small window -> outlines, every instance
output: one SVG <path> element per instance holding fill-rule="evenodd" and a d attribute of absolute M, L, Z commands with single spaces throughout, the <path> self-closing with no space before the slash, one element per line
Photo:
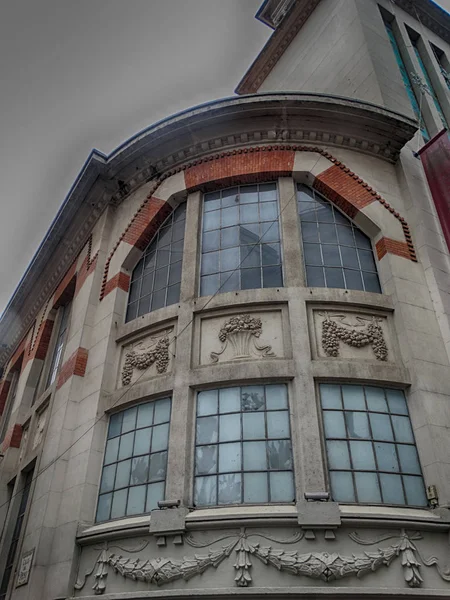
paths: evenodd
<path fill-rule="evenodd" d="M 287 389 L 286 384 L 274 384 L 224 388 L 199 392 L 197 398 L 195 477 L 194 502 L 196 506 L 293 502 L 295 498 L 291 441 Z"/>
<path fill-rule="evenodd" d="M 422 506 L 427 505 L 422 474 L 404 393 L 400 390 L 371 386 L 328 384 L 320 384 L 320 393 L 327 458 L 332 497 L 336 502 Z"/>
<path fill-rule="evenodd" d="M 186 202 L 176 208 L 160 228 L 148 246 L 141 259 L 133 270 L 128 300 L 128 305 L 126 318 L 127 322 L 155 310 L 177 303 L 180 297 L 181 278 L 186 214 Z"/>
<path fill-rule="evenodd" d="M 363 233 L 344 215 L 329 202 L 314 190 L 304 185 L 298 184 L 297 191 L 298 212 L 300 217 L 307 285 L 313 287 L 321 287 L 350 289 L 381 293 L 381 289 L 372 249 L 371 240 Z"/>
<path fill-rule="evenodd" d="M 201 272 L 200 292 L 201 296 L 238 290 L 275 287 L 283 286 L 279 222 L 279 209 L 276 183 L 239 186 L 204 195 L 203 212 Z"/>
<path fill-rule="evenodd" d="M 110 419 L 97 507 L 97 522 L 133 515 L 146 513 L 157 507 L 158 501 L 164 500 L 167 462 L 167 455 L 171 406 L 170 397 L 142 404 L 112 415 Z"/>
<path fill-rule="evenodd" d="M 6 411 L 4 411 L 3 418 L 1 422 L 0 433 L 0 443 L 3 441 L 7 431 L 13 408 L 15 401 L 20 373 L 19 371 L 15 371 L 12 376 L 11 384 L 10 385 L 10 389 L 7 400 Z"/>
<path fill-rule="evenodd" d="M 70 303 L 63 306 L 60 310 L 62 313 L 60 321 L 58 333 L 50 365 L 47 382 L 47 388 L 51 386 L 56 378 L 62 357 L 68 325 L 70 310 Z"/>

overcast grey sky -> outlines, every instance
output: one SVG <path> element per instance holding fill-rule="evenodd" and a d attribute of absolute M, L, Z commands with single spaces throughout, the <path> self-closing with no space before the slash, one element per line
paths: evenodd
<path fill-rule="evenodd" d="M 193 105 L 232 94 L 236 85 L 272 31 L 253 17 L 263 0 L 0 0 L 2 15 L 0 23 L 0 169 L 2 216 L 0 223 L 0 314 L 8 301 L 90 151 L 94 147 L 107 154 L 127 138 L 161 118 Z M 450 11 L 450 0 L 440 0 L 440 4 Z"/>

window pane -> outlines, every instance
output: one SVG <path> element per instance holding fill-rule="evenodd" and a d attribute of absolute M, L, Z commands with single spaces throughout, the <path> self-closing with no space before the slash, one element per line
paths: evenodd
<path fill-rule="evenodd" d="M 325 283 L 324 272 L 323 268 L 319 267 L 306 267 L 307 283 L 308 287 L 325 287 Z"/>
<path fill-rule="evenodd" d="M 215 294 L 218 290 L 220 285 L 219 275 L 213 275 L 209 276 L 201 277 L 201 295 L 211 295 Z"/>
<path fill-rule="evenodd" d="M 344 273 L 346 285 L 346 288 L 349 289 L 359 290 L 363 291 L 364 287 L 361 274 L 359 271 L 355 270 L 344 269 Z"/>
<path fill-rule="evenodd" d="M 115 489 L 117 489 L 128 486 L 130 482 L 131 460 L 125 460 L 117 464 L 117 472 L 115 482 Z"/>
<path fill-rule="evenodd" d="M 161 452 L 150 455 L 149 469 L 148 480 L 151 481 L 164 480 L 166 476 L 167 460 L 167 452 Z"/>
<path fill-rule="evenodd" d="M 131 432 L 121 436 L 119 450 L 118 459 L 121 460 L 132 456 L 133 451 L 134 439 L 134 432 Z"/>
<path fill-rule="evenodd" d="M 205 232 L 203 235 L 202 242 L 203 252 L 210 252 L 219 249 L 220 243 L 220 237 L 218 231 L 213 231 L 211 232 Z"/>
<path fill-rule="evenodd" d="M 128 492 L 128 488 L 114 492 L 113 496 L 111 514 L 112 519 L 121 517 L 125 515 L 126 511 L 126 505 Z"/>
<path fill-rule="evenodd" d="M 264 393 L 264 386 L 246 386 L 241 388 L 241 405 L 243 411 L 247 411 L 264 410 L 265 406 Z"/>
<path fill-rule="evenodd" d="M 281 267 L 276 267 L 273 266 L 269 267 L 263 267 L 263 288 L 274 287 L 282 287 L 283 284 Z"/>
<path fill-rule="evenodd" d="M 341 250 L 342 262 L 343 266 L 355 269 L 359 269 L 359 264 L 356 249 L 342 245 Z"/>
<path fill-rule="evenodd" d="M 326 266 L 341 266 L 342 263 L 338 245 L 326 245 L 322 245 L 321 250 L 322 248 L 323 261 Z"/>
<path fill-rule="evenodd" d="M 217 453 L 218 445 L 209 445 L 207 446 L 201 446 L 197 447 L 196 452 L 196 474 L 202 475 L 206 474 L 215 473 L 217 470 Z"/>
<path fill-rule="evenodd" d="M 363 276 L 365 291 L 377 293 L 381 293 L 381 289 L 378 277 L 378 275 L 374 273 L 363 272 Z"/>
<path fill-rule="evenodd" d="M 387 441 L 394 441 L 394 438 L 392 429 L 390 419 L 388 415 L 370 413 L 370 422 L 372 430 L 373 439 Z"/>
<path fill-rule="evenodd" d="M 377 387 L 365 386 L 365 392 L 367 401 L 368 409 L 372 411 L 383 412 L 387 412 L 388 409 L 385 397 L 384 389 Z"/>
<path fill-rule="evenodd" d="M 390 411 L 393 413 L 408 415 L 408 411 L 404 394 L 401 390 L 391 389 L 387 391 L 387 398 L 389 406 Z"/>
<path fill-rule="evenodd" d="M 113 462 L 117 460 L 118 450 L 119 446 L 120 438 L 115 438 L 108 441 L 106 446 L 105 457 L 105 464 L 107 464 Z"/>
<path fill-rule="evenodd" d="M 328 438 L 346 438 L 346 433 L 343 415 L 341 412 L 336 412 L 324 411 L 324 423 L 325 433 Z"/>
<path fill-rule="evenodd" d="M 405 504 L 405 500 L 403 492 L 401 477 L 398 475 L 388 474 L 384 473 L 380 473 L 380 480 L 382 493 L 383 497 L 383 501 L 388 504 Z"/>
<path fill-rule="evenodd" d="M 169 424 L 158 425 L 153 427 L 152 440 L 151 447 L 151 451 L 154 452 L 167 449 L 168 445 Z"/>
<path fill-rule="evenodd" d="M 284 438 L 289 437 L 290 432 L 289 427 L 289 415 L 287 411 L 277 411 L 268 413 L 268 438 Z"/>
<path fill-rule="evenodd" d="M 269 385 L 265 386 L 266 400 L 267 406 L 267 410 L 276 409 L 280 409 L 287 408 L 287 387 L 283 383 L 278 385 Z"/>
<path fill-rule="evenodd" d="M 148 469 L 149 459 L 148 455 L 146 456 L 142 456 L 132 459 L 131 476 L 130 484 L 135 485 L 145 483 L 148 481 Z"/>
<path fill-rule="evenodd" d="M 376 468 L 374 455 L 372 446 L 372 442 L 349 441 L 350 446 L 353 468 L 360 470 L 375 470 Z"/>
<path fill-rule="evenodd" d="M 265 418 L 264 413 L 253 412 L 255 413 L 247 413 L 243 414 L 243 439 L 263 439 L 266 437 L 265 428 Z"/>
<path fill-rule="evenodd" d="M 339 502 L 355 502 L 355 499 L 353 483 L 352 474 L 348 472 L 330 471 L 330 477 L 331 487 L 333 500 Z"/>
<path fill-rule="evenodd" d="M 268 473 L 246 473 L 244 476 L 244 503 L 259 503 L 268 502 Z"/>
<path fill-rule="evenodd" d="M 395 444 L 385 443 L 375 443 L 375 448 L 377 459 L 378 466 L 379 470 L 396 472 L 400 472 L 396 451 Z"/>
<path fill-rule="evenodd" d="M 141 486 L 131 487 L 129 490 L 128 500 L 127 507 L 127 515 L 137 514 L 141 514 L 145 511 L 145 506 L 146 486 L 142 485 Z"/>
<path fill-rule="evenodd" d="M 199 392 L 198 397 L 197 412 L 198 416 L 205 416 L 213 414 L 217 414 L 218 410 L 218 395 L 217 390 L 207 390 L 209 391 Z"/>
<path fill-rule="evenodd" d="M 222 248 L 234 247 L 239 245 L 239 227 L 231 227 L 229 228 L 222 229 L 220 233 L 221 245 Z M 215 235 L 219 236 L 219 233 L 215 231 Z M 206 251 L 206 249 L 204 246 L 203 250 Z"/>
<path fill-rule="evenodd" d="M 305 265 L 322 265 L 323 263 L 321 252 L 321 248 L 319 244 L 305 243 L 304 245 L 304 249 Z"/>
<path fill-rule="evenodd" d="M 245 442 L 243 445 L 244 467 L 244 471 L 250 471 L 267 470 L 267 465 L 266 442 Z"/>
<path fill-rule="evenodd" d="M 149 454 L 150 450 L 151 438 L 152 427 L 142 429 L 138 430 L 135 435 L 133 455 Z"/>
<path fill-rule="evenodd" d="M 269 474 L 270 482 L 270 497 L 271 502 L 295 502 L 295 496 L 293 476 L 292 472 L 273 472 Z"/>
<path fill-rule="evenodd" d="M 291 470 L 293 467 L 291 442 L 289 440 L 269 440 L 267 443 L 269 466 L 270 469 L 283 470 Z"/>
<path fill-rule="evenodd" d="M 362 386 L 346 385 L 342 385 L 342 390 L 344 409 L 365 410 L 365 403 L 363 390 Z"/>
<path fill-rule="evenodd" d="M 263 244 L 261 247 L 262 265 L 277 265 L 281 264 L 281 252 L 279 243 L 273 243 L 269 244 Z"/>
<path fill-rule="evenodd" d="M 344 413 L 349 437 L 354 438 L 359 438 L 366 439 L 370 437 L 369 426 L 367 416 L 367 414 L 360 412 L 352 412 L 348 411 Z"/>
<path fill-rule="evenodd" d="M 203 444 L 214 443 L 218 441 L 218 417 L 206 417 L 202 418 L 197 418 L 197 444 Z"/>
<path fill-rule="evenodd" d="M 403 481 L 407 499 L 408 504 L 412 505 L 423 506 L 427 506 L 427 499 L 425 494 L 425 490 L 422 477 L 404 476 Z"/>
<path fill-rule="evenodd" d="M 152 402 L 150 403 L 143 404 L 138 407 L 137 428 L 150 426 L 152 424 L 153 420 L 154 403 Z"/>
<path fill-rule="evenodd" d="M 223 442 L 237 440 L 241 438 L 241 421 L 240 414 L 228 414 L 220 416 L 219 421 L 219 442 Z"/>
<path fill-rule="evenodd" d="M 108 432 L 108 438 L 111 438 L 120 435 L 121 431 L 122 421 L 122 413 L 117 413 L 112 415 L 111 414 Z"/>
<path fill-rule="evenodd" d="M 411 445 L 402 445 L 397 446 L 400 462 L 402 472 L 416 474 L 421 475 L 421 470 L 416 448 Z"/>
<path fill-rule="evenodd" d="M 155 483 L 147 486 L 146 511 L 147 513 L 154 509 L 158 508 L 158 502 L 164 500 L 164 491 L 165 483 L 163 482 Z"/>
<path fill-rule="evenodd" d="M 226 443 L 224 444 L 220 444 L 219 449 L 219 472 L 226 472 L 241 471 L 241 465 L 242 461 L 241 456 L 241 443 Z"/>
<path fill-rule="evenodd" d="M 332 288 L 345 288 L 344 282 L 343 273 L 342 269 L 338 268 L 324 268 L 327 287 Z"/>
<path fill-rule="evenodd" d="M 347 441 L 328 440 L 327 443 L 327 451 L 328 465 L 330 469 L 351 469 L 348 447 Z"/>
<path fill-rule="evenodd" d="M 327 409 L 338 408 L 342 408 L 341 397 L 341 391 L 339 385 L 331 384 L 320 384 L 320 392 L 322 408 Z"/>
<path fill-rule="evenodd" d="M 219 390 L 219 409 L 220 413 L 239 412 L 240 410 L 240 387 L 234 387 L 232 388 L 223 388 Z M 213 392 L 217 393 L 217 391 L 213 391 Z"/>
<path fill-rule="evenodd" d="M 397 442 L 405 442 L 414 443 L 414 439 L 409 419 L 408 417 L 405 417 L 393 415 L 392 420 L 394 431 L 395 437 Z"/>
<path fill-rule="evenodd" d="M 108 520 L 110 519 L 110 514 L 112 502 L 112 494 L 111 493 L 103 495 L 99 496 L 96 518 L 97 522 Z"/>
<path fill-rule="evenodd" d="M 213 505 L 217 504 L 217 476 L 210 476 L 208 477 L 197 477 L 195 481 L 195 488 L 194 501 L 197 506 Z"/>
<path fill-rule="evenodd" d="M 242 493 L 241 473 L 229 473 L 218 476 L 218 504 L 232 504 L 241 503 Z"/>
<path fill-rule="evenodd" d="M 171 403 L 170 399 L 166 398 L 165 399 L 159 400 L 155 402 L 154 417 L 154 424 L 162 423 L 169 421 L 170 417 L 170 411 Z"/>
<path fill-rule="evenodd" d="M 100 493 L 108 492 L 112 490 L 114 486 L 114 482 L 116 469 L 116 465 L 115 464 L 105 467 L 103 470 L 101 482 L 100 487 Z"/>
<path fill-rule="evenodd" d="M 358 502 L 373 503 L 381 503 L 381 495 L 379 487 L 378 476 L 374 473 L 355 472 L 355 480 Z"/>
<path fill-rule="evenodd" d="M 258 269 L 246 269 L 241 271 L 241 289 L 254 289 L 261 288 L 261 271 L 258 267 Z"/>

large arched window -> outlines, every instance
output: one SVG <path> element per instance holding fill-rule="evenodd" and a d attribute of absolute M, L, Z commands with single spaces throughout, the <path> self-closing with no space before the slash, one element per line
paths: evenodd
<path fill-rule="evenodd" d="M 375 263 L 370 239 L 363 233 L 344 215 L 329 202 L 312 189 L 299 183 L 297 189 L 298 212 L 300 217 L 307 285 L 313 287 L 341 288 L 381 293 L 381 289 Z"/>
<path fill-rule="evenodd" d="M 171 214 L 158 231 L 148 246 L 143 256 L 133 271 L 131 281 L 126 319 L 127 322 L 152 311 L 179 302 L 184 239 L 186 208 L 186 203 L 183 203 Z"/>
<path fill-rule="evenodd" d="M 201 280 L 200 293 L 204 295 L 237 290 L 274 287 L 283 286 L 281 263 L 278 198 L 276 183 L 263 184 L 239 186 L 212 193 L 205 194 L 203 209 Z"/>

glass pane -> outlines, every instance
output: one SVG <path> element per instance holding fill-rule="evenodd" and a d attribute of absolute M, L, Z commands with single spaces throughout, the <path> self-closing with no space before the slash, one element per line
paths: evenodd
<path fill-rule="evenodd" d="M 229 188 L 222 191 L 222 200 L 221 207 L 233 206 L 237 205 L 239 201 L 239 195 L 237 186 L 232 188 Z"/>
<path fill-rule="evenodd" d="M 268 502 L 268 473 L 246 473 L 244 476 L 244 503 L 259 503 Z"/>
<path fill-rule="evenodd" d="M 386 392 L 387 397 L 390 411 L 393 413 L 408 415 L 406 400 L 403 391 L 394 389 L 387 389 Z"/>
<path fill-rule="evenodd" d="M 220 270 L 221 272 L 233 270 L 238 268 L 240 263 L 240 258 L 239 247 L 231 248 L 220 251 Z M 252 251 L 251 256 L 256 259 L 256 266 L 259 262 L 259 248 L 255 248 L 257 249 Z M 245 264 L 242 266 L 253 266 L 250 264 Z"/>
<path fill-rule="evenodd" d="M 137 316 L 142 316 L 143 314 L 147 314 L 150 310 L 150 305 L 152 297 L 153 296 L 149 295 L 140 299 L 139 304 L 138 310 L 137 312 Z"/>
<path fill-rule="evenodd" d="M 265 406 L 264 393 L 264 386 L 243 386 L 241 389 L 241 403 L 242 411 L 251 411 L 264 410 Z"/>
<path fill-rule="evenodd" d="M 122 433 L 128 432 L 135 429 L 137 410 L 136 406 L 123 412 Z"/>
<path fill-rule="evenodd" d="M 180 284 L 176 284 L 169 287 L 167 289 L 166 306 L 179 302 L 180 296 Z"/>
<path fill-rule="evenodd" d="M 148 485 L 147 486 L 146 513 L 154 509 L 158 508 L 158 501 L 162 501 L 164 498 L 164 486 L 165 486 L 164 482 L 159 482 L 161 483 L 156 483 Z"/>
<path fill-rule="evenodd" d="M 292 469 L 293 465 L 292 456 L 291 444 L 290 440 L 271 440 L 267 442 L 268 457 L 270 469 L 278 469 L 283 470 L 288 469 Z"/>
<path fill-rule="evenodd" d="M 275 221 L 278 217 L 278 209 L 277 202 L 275 201 L 273 202 L 267 202 L 260 205 L 260 211 L 261 221 Z"/>
<path fill-rule="evenodd" d="M 210 230 L 219 229 L 220 225 L 220 210 L 204 213 L 203 220 L 203 230 L 206 231 Z"/>
<path fill-rule="evenodd" d="M 414 443 L 414 439 L 409 419 L 408 417 L 404 417 L 393 415 L 391 417 L 395 435 L 396 441 L 401 442 L 405 442 Z"/>
<path fill-rule="evenodd" d="M 214 443 L 218 441 L 218 417 L 205 417 L 197 419 L 197 444 L 203 444 Z"/>
<path fill-rule="evenodd" d="M 336 228 L 334 224 L 319 223 L 319 229 L 320 239 L 321 243 L 336 243 L 337 241 Z"/>
<path fill-rule="evenodd" d="M 364 395 L 362 386 L 350 385 L 342 385 L 342 394 L 343 398 L 344 408 L 348 409 L 359 410 L 365 410 L 365 406 Z"/>
<path fill-rule="evenodd" d="M 262 244 L 261 248 L 262 260 L 262 265 L 275 265 L 281 263 L 281 252 L 279 243 L 273 243 L 271 244 Z"/>
<path fill-rule="evenodd" d="M 347 226 L 337 225 L 337 230 L 339 242 L 340 244 L 354 247 L 355 245 L 352 228 Z"/>
<path fill-rule="evenodd" d="M 98 522 L 102 521 L 109 520 L 112 501 L 112 494 L 111 493 L 103 495 L 99 497 L 97 510 L 96 521 Z"/>
<path fill-rule="evenodd" d="M 320 393 L 322 408 L 327 409 L 327 408 L 331 409 L 334 408 L 338 409 L 342 408 L 340 386 L 336 384 L 320 384 Z"/>
<path fill-rule="evenodd" d="M 158 269 L 165 266 L 169 264 L 170 258 L 170 246 L 167 246 L 167 247 L 163 249 L 159 249 L 157 253 L 156 264 L 156 268 Z"/>
<path fill-rule="evenodd" d="M 217 453 L 218 445 L 209 445 L 207 446 L 201 446 L 196 448 L 196 474 L 202 475 L 206 474 L 215 473 L 217 470 Z"/>
<path fill-rule="evenodd" d="M 207 477 L 198 477 L 195 481 L 194 502 L 196 506 L 217 505 L 217 476 L 209 476 Z"/>
<path fill-rule="evenodd" d="M 372 251 L 358 250 L 359 258 L 362 270 L 376 272 L 376 268 L 374 259 Z"/>
<path fill-rule="evenodd" d="M 234 414 L 221 415 L 219 419 L 219 441 L 222 442 L 228 441 L 237 440 L 241 438 L 241 423 L 240 414 L 232 413 Z"/>
<path fill-rule="evenodd" d="M 377 474 L 373 473 L 356 472 L 354 475 L 357 494 L 358 498 L 358 502 L 373 503 L 381 503 L 381 496 Z"/>
<path fill-rule="evenodd" d="M 220 192 L 212 192 L 214 193 L 209 193 L 204 195 L 204 208 L 205 212 L 208 211 L 214 210 L 220 208 Z"/>
<path fill-rule="evenodd" d="M 158 290 L 166 286 L 167 286 L 168 276 L 168 266 L 164 267 L 156 270 L 155 273 L 154 286 L 154 290 Z"/>
<path fill-rule="evenodd" d="M 372 250 L 370 239 L 363 233 L 357 229 L 355 228 L 354 230 L 354 234 L 356 242 L 356 244 L 359 248 L 368 249 Z"/>
<path fill-rule="evenodd" d="M 241 289 L 256 289 L 261 287 L 261 271 L 258 267 L 257 269 L 243 269 L 241 272 Z"/>
<path fill-rule="evenodd" d="M 146 427 L 152 425 L 153 420 L 154 402 L 140 405 L 138 408 L 137 426 L 138 428 L 142 427 Z"/>
<path fill-rule="evenodd" d="M 391 474 L 381 473 L 379 474 L 383 498 L 383 502 L 390 504 L 405 504 L 405 500 L 402 487 L 401 476 Z"/>
<path fill-rule="evenodd" d="M 117 471 L 115 483 L 115 488 L 117 489 L 128 486 L 130 482 L 131 460 L 125 460 L 117 464 Z"/>
<path fill-rule="evenodd" d="M 231 474 L 218 475 L 218 504 L 230 504 L 241 503 L 242 494 L 241 473 L 233 473 Z"/>
<path fill-rule="evenodd" d="M 137 430 L 135 435 L 133 455 L 145 454 L 150 452 L 150 448 L 152 428 L 148 427 L 140 430 Z"/>
<path fill-rule="evenodd" d="M 407 504 L 411 505 L 422 506 L 427 506 L 427 501 L 423 481 L 421 477 L 403 476 L 403 481 L 407 499 Z"/>
<path fill-rule="evenodd" d="M 357 253 L 355 248 L 343 246 L 339 249 L 341 250 L 342 262 L 343 266 L 356 269 L 359 269 L 359 265 Z"/>
<path fill-rule="evenodd" d="M 362 278 L 360 271 L 344 269 L 344 273 L 346 285 L 346 289 L 360 290 L 364 290 Z"/>
<path fill-rule="evenodd" d="M 324 421 L 324 425 L 325 433 L 327 438 L 345 438 L 346 434 L 344 420 L 342 412 L 336 412 L 324 411 L 323 415 Z"/>
<path fill-rule="evenodd" d="M 233 247 L 239 245 L 239 227 L 231 227 L 222 229 L 220 233 L 221 245 L 222 248 Z M 218 236 L 218 231 L 213 234 Z"/>
<path fill-rule="evenodd" d="M 178 261 L 178 262 L 173 263 L 170 268 L 169 274 L 169 278 L 168 282 L 170 286 L 181 281 L 182 261 Z"/>
<path fill-rule="evenodd" d="M 268 201 L 276 199 L 277 195 L 276 188 L 276 183 L 271 183 L 267 184 L 259 184 L 259 200 L 262 202 Z"/>
<path fill-rule="evenodd" d="M 265 420 L 264 413 L 256 412 L 251 413 L 243 413 L 243 439 L 263 439 L 266 437 L 265 428 Z"/>
<path fill-rule="evenodd" d="M 155 402 L 154 424 L 166 422 L 170 421 L 170 412 L 171 402 L 169 398 L 159 400 Z"/>
<path fill-rule="evenodd" d="M 137 514 L 141 514 L 144 512 L 146 491 L 146 485 L 140 485 L 142 486 L 131 487 L 129 490 L 128 500 L 127 507 L 127 515 Z"/>
<path fill-rule="evenodd" d="M 198 393 L 197 408 L 197 416 L 204 416 L 218 413 L 218 390 L 206 390 Z"/>
<path fill-rule="evenodd" d="M 258 245 L 254 246 L 244 246 L 240 248 L 240 259 L 242 268 L 260 267 L 261 264 L 260 247 L 261 246 Z M 232 249 L 233 252 L 237 251 L 237 249 Z M 239 259 L 237 259 L 237 263 L 239 264 Z"/>
<path fill-rule="evenodd" d="M 242 205 L 241 208 L 241 223 L 255 223 L 259 221 L 258 208 L 258 204 L 254 204 Z"/>
<path fill-rule="evenodd" d="M 130 432 L 120 437 L 120 444 L 118 457 L 120 461 L 121 460 L 132 456 L 134 441 L 134 432 Z"/>
<path fill-rule="evenodd" d="M 379 282 L 378 275 L 373 273 L 363 272 L 364 286 L 366 291 L 376 293 L 381 293 L 381 288 Z"/>
<path fill-rule="evenodd" d="M 289 437 L 290 433 L 289 424 L 289 416 L 288 411 L 277 411 L 275 412 L 271 412 L 267 414 L 268 437 L 271 438 L 284 438 Z"/>
<path fill-rule="evenodd" d="M 111 517 L 112 519 L 121 517 L 125 515 L 126 509 L 126 505 L 128 490 L 128 488 L 114 492 L 113 497 L 111 513 Z"/>
<path fill-rule="evenodd" d="M 203 254 L 202 258 L 201 275 L 207 275 L 213 273 L 217 273 L 219 270 L 219 252 L 211 252 Z"/>
<path fill-rule="evenodd" d="M 293 476 L 293 472 L 273 472 L 269 474 L 270 488 L 270 498 L 271 502 L 295 502 L 295 494 Z"/>
<path fill-rule="evenodd" d="M 411 445 L 405 445 L 401 444 L 397 446 L 397 448 L 402 472 L 411 473 L 421 475 L 421 470 L 419 461 L 417 451 L 415 447 Z"/>
<path fill-rule="evenodd" d="M 375 448 L 378 466 L 378 469 L 382 471 L 388 471 L 397 472 L 400 470 L 396 453 L 395 444 L 385 443 L 375 443 Z"/>
<path fill-rule="evenodd" d="M 320 202 L 317 206 L 317 221 L 324 223 L 334 223 L 333 212 L 332 208 L 330 205 Z"/>
<path fill-rule="evenodd" d="M 146 296 L 147 295 L 151 292 L 152 292 L 154 285 L 153 287 L 154 275 L 152 270 L 145 275 L 144 276 L 142 282 L 142 287 L 140 291 L 140 297 Z"/>
<path fill-rule="evenodd" d="M 111 415 L 110 420 L 108 434 L 108 438 L 111 438 L 120 435 L 121 431 L 122 419 L 123 414 L 121 412 L 116 414 Z"/>
<path fill-rule="evenodd" d="M 273 266 L 269 267 L 263 267 L 263 288 L 277 287 L 281 287 L 283 284 L 281 267 L 277 266 Z"/>
<path fill-rule="evenodd" d="M 394 438 L 389 416 L 384 414 L 379 414 L 371 413 L 369 414 L 372 431 L 372 435 L 373 439 L 377 440 L 390 441 L 394 441 Z"/>
<path fill-rule="evenodd" d="M 104 467 L 103 470 L 100 487 L 100 493 L 107 492 L 111 491 L 114 487 L 115 474 L 116 470 L 116 464 L 112 464 L 114 465 Z"/>
<path fill-rule="evenodd" d="M 372 444 L 371 442 L 349 441 L 351 453 L 353 466 L 354 469 L 363 470 L 376 470 L 375 459 L 374 457 Z"/>
<path fill-rule="evenodd" d="M 313 222 L 315 223 L 317 221 L 316 210 L 316 202 L 299 202 L 299 212 L 301 219 L 302 223 Z M 310 198 L 307 200 L 311 200 Z"/>
<path fill-rule="evenodd" d="M 244 442 L 243 446 L 244 460 L 244 470 L 248 471 L 257 470 L 267 470 L 267 463 L 266 442 Z"/>
<path fill-rule="evenodd" d="M 154 426 L 153 429 L 152 436 L 151 451 L 154 452 L 167 449 L 168 445 L 169 424 L 164 424 L 162 425 Z"/>
<path fill-rule="evenodd" d="M 220 292 L 223 293 L 231 291 L 235 291 L 240 289 L 240 272 L 239 270 L 235 272 L 226 272 L 220 274 Z"/>
<path fill-rule="evenodd" d="M 326 445 L 327 449 L 328 465 L 330 469 L 351 469 L 349 455 L 348 446 L 346 441 L 337 441 L 327 440 Z"/>
<path fill-rule="evenodd" d="M 331 487 L 333 500 L 339 502 L 355 502 L 355 497 L 353 483 L 352 474 L 348 472 L 330 471 L 330 477 Z"/>
<path fill-rule="evenodd" d="M 355 412 L 345 411 L 345 418 L 348 431 L 349 437 L 356 438 L 366 439 L 370 438 L 370 434 L 368 421 L 366 413 L 359 412 Z"/>
<path fill-rule="evenodd" d="M 342 269 L 338 268 L 324 268 L 327 287 L 334 288 L 345 288 L 343 273 Z"/>
<path fill-rule="evenodd" d="M 308 287 L 324 287 L 325 285 L 324 272 L 322 267 L 306 267 L 307 283 Z"/>
<path fill-rule="evenodd" d="M 214 251 L 219 249 L 220 240 L 219 231 L 213 231 L 211 232 L 204 232 L 202 240 L 202 252 L 209 252 Z"/>
<path fill-rule="evenodd" d="M 259 242 L 260 238 L 260 228 L 259 224 L 247 224 L 244 226 L 240 225 L 239 230 L 239 239 L 241 245 L 253 245 Z"/>
<path fill-rule="evenodd" d="M 223 388 L 219 390 L 219 409 L 220 413 L 239 412 L 240 410 L 240 387 L 233 387 L 231 388 Z"/>
<path fill-rule="evenodd" d="M 339 247 L 336 245 L 322 245 L 322 253 L 325 266 L 341 266 L 341 259 L 339 251 Z"/>
<path fill-rule="evenodd" d="M 303 241 L 304 243 L 309 242 L 319 242 L 319 232 L 318 225 L 314 222 L 315 223 L 302 222 L 301 228 Z"/>
<path fill-rule="evenodd" d="M 164 288 L 160 290 L 153 293 L 152 298 L 151 309 L 152 311 L 157 310 L 165 306 L 166 302 L 166 287 L 164 287 Z"/>
<path fill-rule="evenodd" d="M 148 480 L 151 481 L 155 481 L 165 479 L 166 475 L 167 459 L 167 452 L 162 452 L 150 455 L 150 462 Z"/>
<path fill-rule="evenodd" d="M 149 455 L 145 456 L 142 456 L 132 459 L 131 477 L 130 484 L 135 485 L 145 483 L 148 481 L 148 473 Z"/>
<path fill-rule="evenodd" d="M 239 442 L 237 443 L 227 443 L 219 445 L 219 472 L 226 472 L 241 471 L 241 443 Z"/>
<path fill-rule="evenodd" d="M 126 316 L 126 322 L 127 322 L 134 319 L 137 315 L 138 304 L 139 303 L 135 302 L 128 305 Z"/>
<path fill-rule="evenodd" d="M 147 252 L 145 256 L 144 269 L 144 273 L 148 273 L 154 270 L 155 269 L 156 259 L 156 252 L 157 251 L 154 250 Z"/>
<path fill-rule="evenodd" d="M 132 274 L 132 278 L 131 278 L 133 281 L 137 279 L 142 276 L 143 269 L 144 265 L 144 259 L 142 258 L 138 263 L 134 269 Z"/>
<path fill-rule="evenodd" d="M 365 391 L 368 409 L 372 411 L 383 412 L 387 412 L 388 409 L 383 388 L 369 386 L 365 386 Z"/>
<path fill-rule="evenodd" d="M 287 408 L 287 388 L 285 384 L 266 385 L 265 387 L 267 410 L 276 409 L 280 409 Z"/>

